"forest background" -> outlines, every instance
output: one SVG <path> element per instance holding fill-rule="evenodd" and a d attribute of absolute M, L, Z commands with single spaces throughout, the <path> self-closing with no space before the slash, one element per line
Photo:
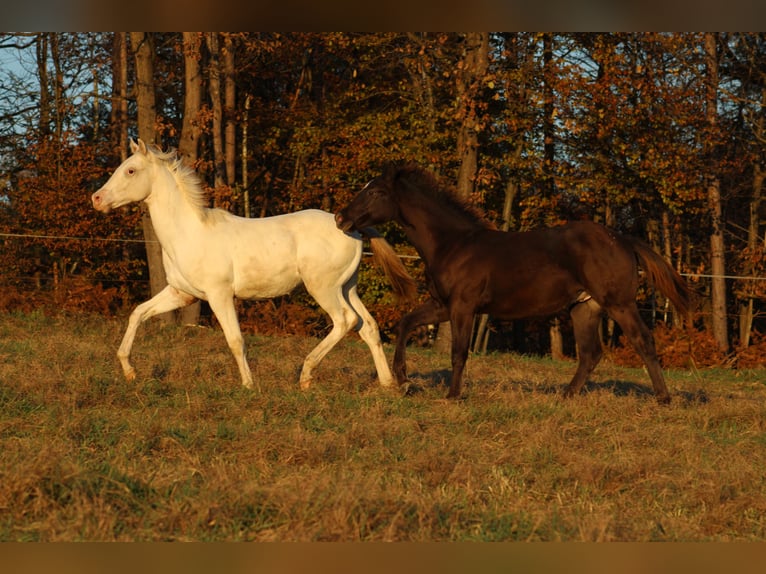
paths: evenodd
<path fill-rule="evenodd" d="M 138 205 L 106 216 L 93 211 L 89 197 L 128 154 L 128 139 L 137 137 L 165 149 L 173 147 L 199 172 L 213 205 L 247 217 L 260 217 L 315 207 L 331 211 L 343 205 L 390 160 L 415 160 L 455 185 L 457 193 L 482 210 L 502 230 L 523 230 L 587 217 L 648 241 L 686 277 L 698 295 L 693 325 L 682 325 L 669 304 L 645 285 L 639 296 L 643 315 L 654 328 L 664 363 L 750 365 L 766 363 L 766 209 L 762 198 L 766 137 L 766 35 L 761 33 L 181 33 L 5 33 L 0 40 L 0 309 L 46 309 L 121 314 L 165 285 L 158 247 L 147 214 Z M 509 323 L 477 320 L 474 349 L 505 348 L 564 356 L 575 352 L 564 314 L 558 318 Z M 273 301 L 239 305 L 245 331 L 318 335 L 328 327 L 323 314 L 304 292 Z M 359 289 L 386 336 L 406 309 L 394 300 L 379 273 L 364 262 Z M 382 229 L 418 278 L 423 272 L 415 253 L 395 226 Z M 190 322 L 210 320 L 198 304 L 163 320 Z M 624 362 L 617 330 L 606 320 L 603 339 Z"/>

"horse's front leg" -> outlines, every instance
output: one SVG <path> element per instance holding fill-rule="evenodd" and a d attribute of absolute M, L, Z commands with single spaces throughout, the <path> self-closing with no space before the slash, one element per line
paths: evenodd
<path fill-rule="evenodd" d="M 132 382 L 135 378 L 135 370 L 130 361 L 130 354 L 138 327 L 144 321 L 153 316 L 177 309 L 190 304 L 195 301 L 195 297 L 168 285 L 161 291 L 149 300 L 137 306 L 131 314 L 129 319 L 127 328 L 117 353 L 118 358 L 120 362 L 126 379 Z"/>
<path fill-rule="evenodd" d="M 251 372 L 247 362 L 244 342 L 237 316 L 233 298 L 233 293 L 229 292 L 219 292 L 221 293 L 208 294 L 208 301 L 212 310 L 220 324 L 229 347 L 237 363 L 241 377 L 242 385 L 248 388 L 253 388 L 253 380 Z M 257 390 L 260 391 L 260 385 Z"/>
<path fill-rule="evenodd" d="M 450 388 L 446 398 L 459 398 L 461 394 L 462 379 L 469 348 L 474 315 L 472 311 L 452 311 L 450 318 L 452 329 L 451 355 L 452 369 L 452 378 Z"/>
<path fill-rule="evenodd" d="M 403 384 L 407 381 L 406 366 L 406 346 L 409 336 L 413 330 L 422 325 L 434 324 L 438 324 L 448 320 L 449 316 L 446 308 L 434 299 L 432 298 L 403 317 L 398 324 L 396 329 L 397 339 L 393 364 L 394 375 L 399 385 Z"/>

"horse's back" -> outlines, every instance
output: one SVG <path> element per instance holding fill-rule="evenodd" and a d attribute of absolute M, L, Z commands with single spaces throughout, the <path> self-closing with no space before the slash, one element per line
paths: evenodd
<path fill-rule="evenodd" d="M 623 292 L 635 294 L 635 282 L 637 278 L 635 258 L 622 237 L 602 225 L 588 221 L 576 221 L 559 226 L 519 232 L 482 231 L 442 264 L 446 272 L 441 274 L 441 285 L 445 293 L 457 289 L 479 290 L 490 303 L 486 308 L 487 312 L 509 317 L 549 314 L 573 302 L 581 292 L 587 291 L 603 302 L 623 298 Z M 615 288 L 621 293 L 612 293 Z"/>
<path fill-rule="evenodd" d="M 224 212 L 216 213 L 215 238 L 206 245 L 210 256 L 214 250 L 220 253 L 210 265 L 208 276 L 230 277 L 235 294 L 243 299 L 258 298 L 269 298 L 289 293 L 301 282 L 307 285 L 321 281 L 335 284 L 340 282 L 345 283 L 358 266 L 362 249 L 360 239 L 346 235 L 337 228 L 332 214 L 319 210 L 304 210 L 287 214 L 258 218 L 243 218 Z"/>
<path fill-rule="evenodd" d="M 333 214 L 317 209 L 308 209 L 262 219 L 268 224 L 274 237 L 280 233 L 284 234 L 284 240 L 292 246 L 292 258 L 297 272 L 305 284 L 335 278 L 338 283 L 344 284 L 358 268 L 362 253 L 362 243 L 359 234 L 350 235 L 338 229 Z"/>

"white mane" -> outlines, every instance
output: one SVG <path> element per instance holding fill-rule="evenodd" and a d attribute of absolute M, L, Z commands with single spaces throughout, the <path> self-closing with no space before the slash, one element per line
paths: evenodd
<path fill-rule="evenodd" d="M 208 205 L 208 197 L 201 185 L 200 179 L 194 169 L 186 164 L 179 158 L 175 149 L 171 149 L 165 152 L 160 151 L 156 147 L 147 148 L 156 160 L 165 163 L 177 183 L 179 188 L 189 202 L 199 213 L 202 218 L 206 218 L 211 210 Z"/>

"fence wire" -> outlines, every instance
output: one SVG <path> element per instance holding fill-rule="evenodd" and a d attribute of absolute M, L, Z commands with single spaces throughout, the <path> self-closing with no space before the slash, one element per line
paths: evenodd
<path fill-rule="evenodd" d="M 141 239 L 115 238 L 82 237 L 70 236 L 62 236 L 35 234 L 7 233 L 0 233 L 0 237 L 29 239 L 54 240 L 83 241 L 106 242 L 139 243 L 158 243 L 157 241 Z M 680 273 L 681 276 L 689 277 L 712 278 L 721 278 L 735 280 L 753 280 L 755 281 L 766 280 L 766 277 L 756 276 L 713 275 L 712 274 L 692 273 Z M 421 258 L 417 255 L 398 254 L 400 258 L 416 260 Z M 366 251 L 362 253 L 367 256 L 371 256 L 373 254 Z"/>

